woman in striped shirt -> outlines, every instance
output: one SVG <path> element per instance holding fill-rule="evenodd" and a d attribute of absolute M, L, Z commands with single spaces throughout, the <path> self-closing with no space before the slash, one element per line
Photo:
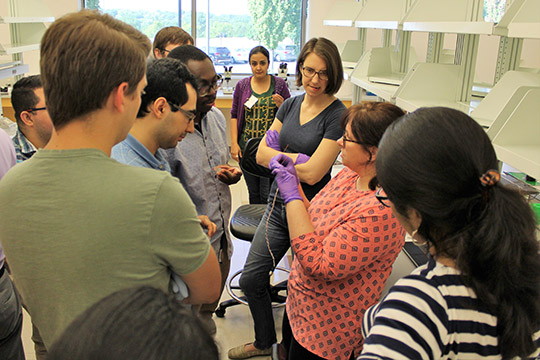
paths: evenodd
<path fill-rule="evenodd" d="M 381 141 L 376 162 L 378 177 L 382 188 L 377 195 L 380 201 L 390 207 L 413 241 L 426 244 L 432 256 L 429 262 L 395 284 L 381 303 L 369 309 L 364 316 L 363 331 L 366 340 L 360 359 L 493 359 L 538 356 L 540 347 L 540 263 L 539 244 L 535 238 L 535 220 L 531 210 L 522 196 L 500 184 L 496 154 L 485 131 L 470 117 L 456 110 L 445 108 L 423 108 L 407 115 L 390 127 Z"/>

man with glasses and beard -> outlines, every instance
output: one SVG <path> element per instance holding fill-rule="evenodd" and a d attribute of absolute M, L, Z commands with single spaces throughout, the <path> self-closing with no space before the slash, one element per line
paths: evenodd
<path fill-rule="evenodd" d="M 178 59 L 183 62 L 194 76 L 198 79 L 199 85 L 195 122 L 195 130 L 178 143 L 175 149 L 167 150 L 167 155 L 173 176 L 178 177 L 194 203 L 199 215 L 207 215 L 217 227 L 217 231 L 210 239 L 211 244 L 218 256 L 222 275 L 222 290 L 228 275 L 232 250 L 228 227 L 231 209 L 231 194 L 228 186 L 238 182 L 241 177 L 241 171 L 228 165 L 229 155 L 226 120 L 223 114 L 214 105 L 218 88 L 222 81 L 220 76 L 216 74 L 212 61 L 202 50 L 190 45 L 184 45 L 171 50 L 169 58 Z M 216 328 L 212 315 L 218 304 L 219 300 L 211 304 L 202 304 L 198 315 L 210 332 L 215 334 Z"/>

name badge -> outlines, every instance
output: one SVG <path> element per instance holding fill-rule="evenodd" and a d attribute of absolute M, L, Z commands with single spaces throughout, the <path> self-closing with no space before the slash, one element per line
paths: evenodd
<path fill-rule="evenodd" d="M 258 99 L 256 96 L 252 95 L 251 95 L 245 103 L 244 105 L 249 109 L 250 109 L 257 103 Z"/>

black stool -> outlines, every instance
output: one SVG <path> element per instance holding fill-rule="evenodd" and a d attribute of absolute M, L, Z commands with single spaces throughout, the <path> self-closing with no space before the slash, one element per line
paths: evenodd
<path fill-rule="evenodd" d="M 233 236 L 239 239 L 251 242 L 267 206 L 266 204 L 250 204 L 240 206 L 233 215 L 230 222 L 230 230 Z M 272 175 L 269 169 L 263 167 L 257 164 L 255 158 L 256 152 L 261 138 L 253 138 L 248 141 L 244 149 L 242 158 L 240 162 L 240 166 L 243 172 L 247 172 L 256 176 L 263 177 L 269 177 Z M 240 276 L 243 270 L 239 270 L 231 276 L 225 287 L 227 292 L 232 299 L 221 302 L 219 306 L 215 311 L 216 316 L 220 317 L 224 317 L 227 308 L 233 306 L 241 304 L 247 305 L 246 297 L 235 294 L 233 290 L 240 290 L 239 285 L 232 285 L 233 281 Z M 287 290 L 287 280 L 270 285 L 270 293 L 273 304 L 273 307 L 281 307 L 285 305 L 286 297 L 278 293 Z M 289 273 L 289 270 L 281 267 L 276 267 L 276 270 Z"/>

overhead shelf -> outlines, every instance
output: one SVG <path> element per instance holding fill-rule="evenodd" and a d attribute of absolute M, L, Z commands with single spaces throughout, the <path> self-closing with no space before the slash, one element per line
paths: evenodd
<path fill-rule="evenodd" d="M 422 107 L 441 106 L 453 108 L 468 114 L 478 105 L 479 101 L 473 100 L 467 103 L 457 101 L 460 87 L 460 66 L 451 64 L 423 63 L 416 63 L 406 76 L 395 94 L 395 104 L 410 112 Z"/>
<path fill-rule="evenodd" d="M 484 34 L 491 35 L 493 30 L 493 23 L 487 22 L 449 22 L 435 21 L 431 22 L 426 21 L 422 22 L 403 22 L 403 30 L 407 31 L 428 32 L 452 33 L 459 34 Z"/>
<path fill-rule="evenodd" d="M 363 44 L 363 40 L 348 40 L 343 48 L 340 53 L 343 68 L 344 72 L 344 76 L 346 80 L 350 80 L 351 75 L 359 60 L 362 55 Z"/>
<path fill-rule="evenodd" d="M 392 30 L 401 30 L 402 26 L 402 22 L 410 4 L 410 0 L 368 0 L 367 2 L 358 15 L 355 22 L 355 26 L 359 28 L 372 28 Z"/>
<path fill-rule="evenodd" d="M 522 98 L 515 107 L 507 119 L 501 118 L 497 120 L 503 124 L 499 126 L 494 123 L 488 132 L 496 151 L 498 159 L 514 167 L 535 178 L 540 178 L 540 137 L 537 135 L 540 134 L 540 87 L 532 87 L 526 91 Z"/>
<path fill-rule="evenodd" d="M 362 8 L 362 2 L 344 1 L 335 2 L 330 11 L 323 21 L 323 24 L 327 26 L 337 26 L 352 27 L 354 26 L 354 22 L 360 12 Z"/>
<path fill-rule="evenodd" d="M 32 44 L 0 44 L 0 55 L 11 55 L 20 53 L 28 51 L 37 50 L 41 47 L 39 43 L 34 43 Z"/>
<path fill-rule="evenodd" d="M 12 24 L 33 23 L 49 23 L 54 22 L 55 18 L 53 17 L 1 17 L 0 15 L 0 24 Z"/>
<path fill-rule="evenodd" d="M 474 2 L 467 0 L 417 0 L 411 7 L 403 19 L 403 30 L 408 31 L 431 32 L 467 34 L 492 34 L 493 30 L 493 23 L 483 21 L 482 12 L 478 9 L 474 8 Z"/>
<path fill-rule="evenodd" d="M 521 100 L 530 87 L 540 87 L 540 74 L 531 73 L 519 71 L 507 71 L 481 102 L 471 115 L 479 124 L 485 127 L 490 127 L 491 133 L 498 131 L 497 126 L 501 126 L 503 120 L 498 119 L 507 119 L 510 115 L 510 113 Z M 540 119 L 540 114 L 537 114 L 539 121 Z"/>
<path fill-rule="evenodd" d="M 498 35 L 516 38 L 521 38 L 540 39 L 540 0 L 514 0 L 508 8 L 497 26 L 495 26 L 493 33 Z"/>
<path fill-rule="evenodd" d="M 396 71 L 399 67 L 399 53 L 392 47 L 385 47 L 383 48 L 374 48 L 365 53 L 360 59 L 356 67 L 351 75 L 351 82 L 356 85 L 370 92 L 387 101 L 391 102 L 395 101 L 395 94 L 399 86 L 407 74 Z M 412 49 L 409 53 L 409 62 L 413 63 L 417 61 L 415 53 Z"/>
<path fill-rule="evenodd" d="M 15 64 L 7 66 L 1 66 L 4 64 L 0 65 L 0 79 L 4 79 L 13 77 L 18 75 L 22 75 L 28 72 L 30 67 L 26 64 Z"/>

